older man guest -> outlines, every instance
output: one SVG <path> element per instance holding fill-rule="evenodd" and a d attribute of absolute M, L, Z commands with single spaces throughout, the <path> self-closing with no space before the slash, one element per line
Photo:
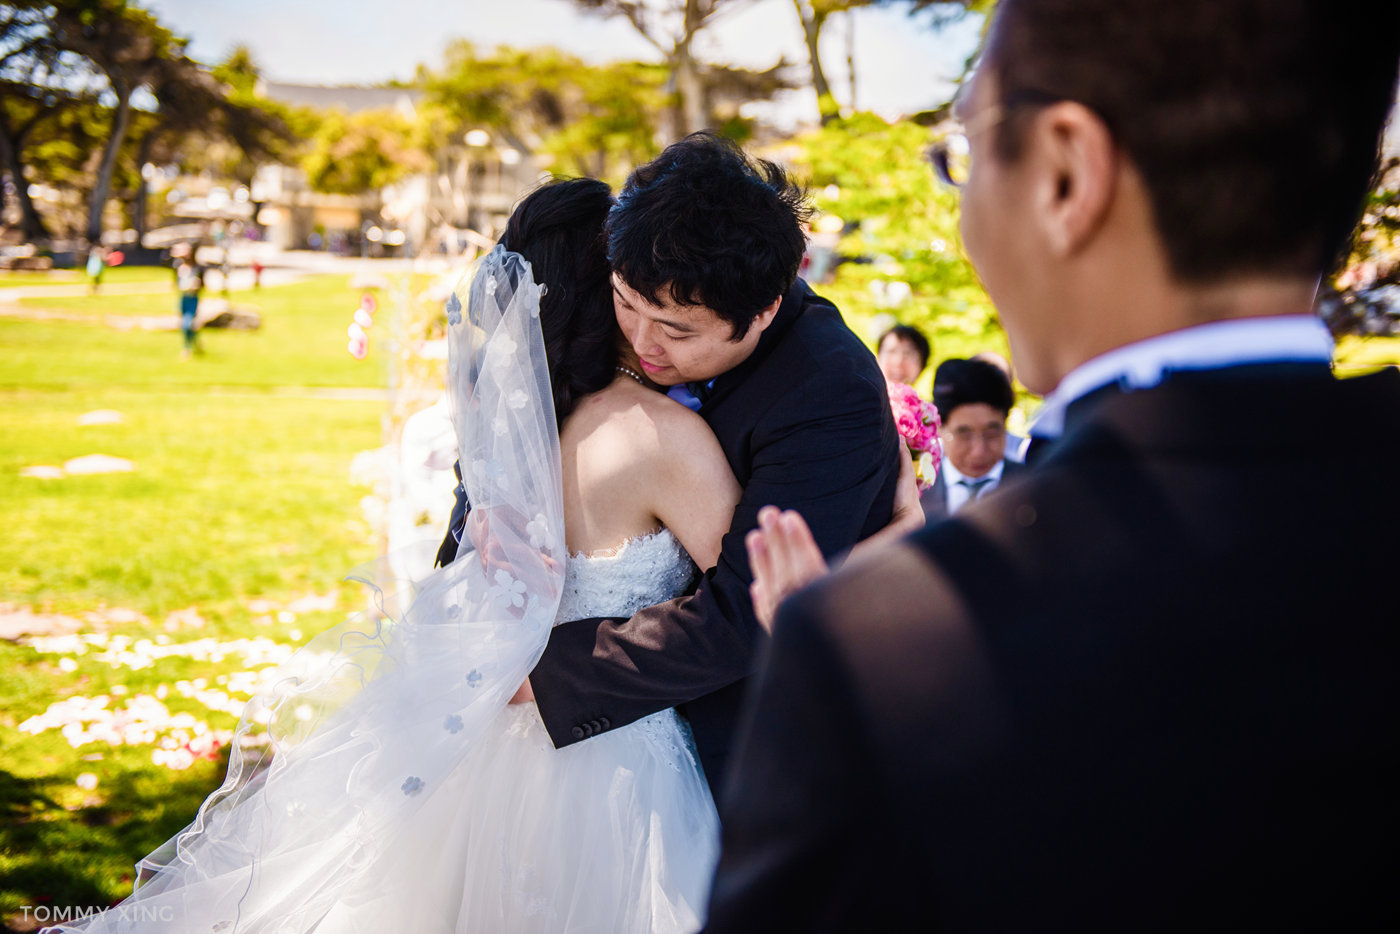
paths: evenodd
<path fill-rule="evenodd" d="M 1022 464 L 1006 457 L 1007 417 L 1014 403 L 1014 391 L 1004 372 L 993 364 L 979 360 L 954 358 L 943 362 L 934 373 L 933 400 L 942 422 L 943 461 L 933 485 L 921 495 L 921 502 L 926 518 L 930 521 L 954 514 L 964 506 L 990 493 L 1002 483 L 1024 469 Z"/>
<path fill-rule="evenodd" d="M 968 931 L 1395 930 L 1399 919 L 1400 643 L 1393 576 L 1400 498 L 1389 493 L 1400 458 L 1400 370 L 1339 381 L 1330 370 L 1331 340 L 1311 309 L 1317 284 L 1349 236 L 1369 187 L 1400 64 L 1400 5 L 1280 0 L 999 0 L 978 71 L 954 108 L 971 149 L 967 175 L 940 158 L 946 177 L 962 184 L 964 246 L 999 311 L 1022 382 L 1047 398 L 1036 428 L 1047 448 L 1018 482 L 797 594 L 783 605 L 722 810 L 724 850 L 710 909 L 710 931 Z M 751 544 L 761 594 L 780 594 L 813 563 L 794 515 L 765 510 Z"/>

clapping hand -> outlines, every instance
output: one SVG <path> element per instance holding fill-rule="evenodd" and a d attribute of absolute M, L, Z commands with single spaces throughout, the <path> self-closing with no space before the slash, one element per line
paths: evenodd
<path fill-rule="evenodd" d="M 827 565 L 804 519 L 795 511 L 782 511 L 772 506 L 766 506 L 758 513 L 759 527 L 747 534 L 745 541 L 754 578 L 750 590 L 759 622 L 771 633 L 776 607 L 786 597 L 826 572 Z"/>

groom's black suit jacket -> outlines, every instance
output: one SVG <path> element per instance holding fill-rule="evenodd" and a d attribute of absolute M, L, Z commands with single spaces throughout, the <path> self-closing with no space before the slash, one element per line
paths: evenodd
<path fill-rule="evenodd" d="M 769 504 L 801 510 L 825 555 L 833 555 L 885 526 L 891 518 L 898 470 L 898 441 L 884 380 L 871 353 L 845 325 L 838 311 L 799 280 L 785 297 L 750 358 L 715 381 L 700 411 L 719 441 L 743 493 L 716 567 L 705 572 L 692 595 L 643 610 L 630 619 L 590 619 L 557 625 L 530 679 L 544 723 L 557 747 L 565 746 L 672 706 L 680 706 L 691 723 L 701 762 L 717 798 L 739 708 L 764 635 L 754 616 L 748 589 L 751 579 L 743 538 L 756 524 L 757 510 Z"/>
<path fill-rule="evenodd" d="M 1336 381 L 1325 368 L 1276 365 L 1177 375 L 1158 388 L 1126 394 L 1110 390 L 1071 408 L 1067 435 L 1019 480 L 868 561 L 857 561 L 784 604 L 749 723 L 736 748 L 731 793 L 721 813 L 725 841 L 707 929 L 714 932 L 1285 930 L 1398 929 L 1400 859 L 1400 594 L 1395 581 L 1400 508 L 1400 371 Z"/>

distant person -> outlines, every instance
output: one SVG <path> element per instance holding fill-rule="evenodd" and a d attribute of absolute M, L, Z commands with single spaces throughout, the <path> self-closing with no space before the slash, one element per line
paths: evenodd
<path fill-rule="evenodd" d="M 897 324 L 884 332 L 877 343 L 877 362 L 887 381 L 912 385 L 926 368 L 931 352 L 930 344 L 927 338 L 919 329 L 909 325 Z"/>
<path fill-rule="evenodd" d="M 1011 363 L 1008 358 L 994 351 L 982 351 L 970 357 L 971 360 L 990 363 L 1002 371 L 1014 387 L 1015 378 Z M 1023 462 L 1025 449 L 1029 440 L 1026 436 L 1012 432 L 1008 426 L 1005 445 L 1005 455 L 1008 459 L 1019 462 Z"/>
<path fill-rule="evenodd" d="M 989 494 L 1005 481 L 1023 469 L 1022 464 L 1005 456 L 1006 420 L 1015 399 L 1010 381 L 998 367 L 985 361 L 950 359 L 940 364 L 934 375 L 933 400 L 942 420 L 942 463 L 933 485 L 920 496 L 926 518 L 931 521 L 955 514 L 965 506 Z"/>
<path fill-rule="evenodd" d="M 199 351 L 196 320 L 200 298 L 204 284 L 204 276 L 202 268 L 196 263 L 192 256 L 181 256 L 175 263 L 176 288 L 178 295 L 178 309 L 183 340 L 182 357 L 187 359 L 194 353 Z"/>
<path fill-rule="evenodd" d="M 85 270 L 89 280 L 89 295 L 98 295 L 106 266 L 106 253 L 104 248 L 99 244 L 91 247 L 87 257 Z"/>
<path fill-rule="evenodd" d="M 796 594 L 781 606 L 721 807 L 723 848 L 707 925 L 708 932 L 1396 931 L 1399 918 L 1400 641 L 1395 582 L 1396 464 L 1400 462 L 1400 369 L 1336 379 L 1329 334 L 1312 310 L 1318 284 L 1348 241 L 1369 191 L 1400 65 L 1400 4 L 1288 0 L 998 0 L 975 73 L 954 106 L 966 164 L 933 158 L 947 180 L 961 183 L 961 240 L 1006 329 L 1021 383 L 1046 399 L 1032 432 L 1043 450 L 1015 483 Z M 764 593 L 784 594 L 792 556 L 806 554 L 796 514 L 765 511 L 753 545 Z"/>

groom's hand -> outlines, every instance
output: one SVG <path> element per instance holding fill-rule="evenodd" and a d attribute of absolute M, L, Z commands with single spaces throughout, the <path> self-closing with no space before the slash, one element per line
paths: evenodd
<path fill-rule="evenodd" d="M 545 552 L 529 545 L 528 518 L 508 507 L 483 507 L 474 509 L 467 513 L 463 535 L 472 545 L 486 574 L 491 575 L 495 570 L 503 569 L 513 573 L 541 562 L 550 570 L 560 571 L 560 563 Z"/>
<path fill-rule="evenodd" d="M 775 506 L 766 506 L 758 512 L 759 528 L 748 533 L 745 540 L 754 577 L 750 590 L 758 620 L 771 633 L 776 608 L 788 595 L 825 573 L 827 565 L 804 519 L 795 511 L 780 512 Z"/>

